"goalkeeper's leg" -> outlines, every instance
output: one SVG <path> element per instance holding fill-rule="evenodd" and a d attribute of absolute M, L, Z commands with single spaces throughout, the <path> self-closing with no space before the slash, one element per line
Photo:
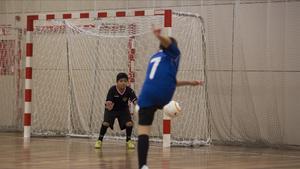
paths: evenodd
<path fill-rule="evenodd" d="M 110 112 L 112 111 L 105 110 L 104 116 L 104 120 L 101 127 L 98 139 L 95 144 L 95 148 L 101 148 L 102 146 L 102 142 L 105 135 L 107 131 L 108 127 L 111 127 L 112 130 L 113 128 L 115 116 L 115 112 Z"/>

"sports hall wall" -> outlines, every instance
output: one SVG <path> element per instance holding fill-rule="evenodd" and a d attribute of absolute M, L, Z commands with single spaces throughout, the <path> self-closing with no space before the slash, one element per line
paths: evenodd
<path fill-rule="evenodd" d="M 300 47 L 300 1 L 242 0 L 238 1 L 226 0 L 219 1 L 215 0 L 184 1 L 170 0 L 165 1 L 135 0 L 126 1 L 116 0 L 109 1 L 75 0 L 0 0 L 0 25 L 12 25 L 10 26 L 25 29 L 25 15 L 29 13 L 41 13 L 75 11 L 88 11 L 110 9 L 145 8 L 169 8 L 180 11 L 198 13 L 204 17 L 207 34 L 207 45 L 208 53 L 207 57 L 208 71 L 208 90 L 210 107 L 212 111 L 212 139 L 223 142 L 237 141 L 249 138 L 249 140 L 257 139 L 273 144 L 279 144 L 300 145 L 300 127 L 299 123 L 300 117 Z M 5 128 L 11 130 L 22 130 L 22 98 L 22 94 L 16 95 L 16 76 L 4 76 L 0 75 L 0 128 Z M 24 53 L 25 36 L 21 36 L 22 49 Z M 15 15 L 21 16 L 21 21 L 16 21 Z M 22 63 L 24 69 L 24 57 Z M 23 86 L 23 79 L 21 85 Z"/>

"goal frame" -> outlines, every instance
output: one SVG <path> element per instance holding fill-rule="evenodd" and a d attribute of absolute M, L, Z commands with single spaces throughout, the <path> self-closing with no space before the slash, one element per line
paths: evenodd
<path fill-rule="evenodd" d="M 33 48 L 32 33 L 34 30 L 34 25 L 35 21 L 40 20 L 69 19 L 83 19 L 92 18 L 97 19 L 111 17 L 136 17 L 147 16 L 164 15 L 164 27 L 167 31 L 168 36 L 171 36 L 172 31 L 172 10 L 168 9 L 150 9 L 145 10 L 124 10 L 102 11 L 79 12 L 65 13 L 31 14 L 26 16 L 26 50 L 25 77 L 24 100 L 24 109 L 23 120 L 24 134 L 24 138 L 31 138 L 31 129 L 32 97 L 32 76 L 33 72 L 32 65 Z M 135 52 L 134 37 L 130 37 L 128 43 L 128 69 L 129 81 L 132 86 L 134 86 L 135 80 L 135 74 L 134 70 L 135 60 Z M 171 147 L 171 120 L 168 116 L 164 115 L 163 118 L 163 147 Z"/>

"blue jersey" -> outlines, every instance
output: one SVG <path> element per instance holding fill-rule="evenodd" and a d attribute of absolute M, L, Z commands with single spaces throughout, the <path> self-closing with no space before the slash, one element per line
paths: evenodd
<path fill-rule="evenodd" d="M 176 88 L 176 77 L 179 65 L 180 57 L 180 52 L 176 44 L 172 43 L 167 49 L 161 50 L 153 55 L 149 61 L 145 79 L 138 101 L 138 105 L 143 108 L 154 106 L 163 106 L 169 103 L 172 98 Z"/>

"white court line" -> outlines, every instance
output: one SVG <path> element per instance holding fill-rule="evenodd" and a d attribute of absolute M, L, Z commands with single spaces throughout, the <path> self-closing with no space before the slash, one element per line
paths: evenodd
<path fill-rule="evenodd" d="M 203 149 L 199 148 L 180 147 L 172 147 L 175 148 L 191 150 L 196 150 L 200 152 L 215 153 L 235 154 L 244 155 L 257 155 L 261 156 L 278 157 L 285 157 L 296 158 L 300 158 L 300 155 L 295 155 L 277 154 L 271 154 L 262 152 L 258 152 L 234 151 L 229 152 L 225 150 L 224 151 L 220 150 L 215 150 L 208 148 Z M 48 142 L 71 142 L 87 144 L 94 144 L 94 140 L 88 141 L 75 141 L 72 139 L 68 139 L 61 137 L 64 139 L 58 139 L 52 138 L 50 139 L 46 138 L 42 138 L 32 137 L 34 138 L 29 138 L 31 139 Z M 21 136 L 1 136 L 0 134 L 0 137 L 8 137 L 12 138 L 25 139 Z M 157 146 L 152 144 L 151 147 L 152 148 L 159 149 L 163 149 L 162 146 Z M 114 144 L 118 143 L 121 144 L 121 143 L 117 141 L 113 141 L 113 143 L 107 141 L 106 145 L 107 144 Z M 261 149 L 271 150 L 275 150 L 276 152 L 276 149 L 264 148 Z M 281 152 L 281 150 L 278 150 L 278 152 Z M 291 151 L 289 150 L 283 150 L 286 151 Z M 244 148 L 246 149 L 244 150 L 248 149 L 248 148 Z M 249 148 L 250 149 L 252 149 L 253 148 Z M 245 147 L 240 147 L 243 148 Z"/>

